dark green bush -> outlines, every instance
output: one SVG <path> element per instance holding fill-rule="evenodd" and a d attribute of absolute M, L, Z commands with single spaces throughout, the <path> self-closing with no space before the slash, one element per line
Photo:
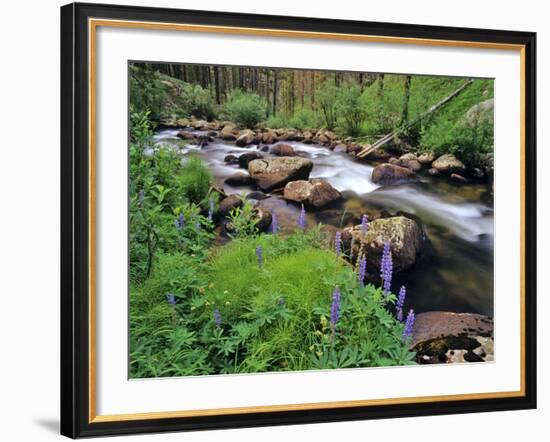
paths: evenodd
<path fill-rule="evenodd" d="M 238 90 L 233 92 L 226 106 L 226 111 L 231 121 L 238 124 L 251 129 L 266 119 L 266 106 L 264 100 L 256 94 L 250 93 L 246 93 Z"/>

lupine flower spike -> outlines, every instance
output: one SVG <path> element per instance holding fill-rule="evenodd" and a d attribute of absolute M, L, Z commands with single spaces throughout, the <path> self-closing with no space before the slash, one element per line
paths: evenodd
<path fill-rule="evenodd" d="M 185 218 L 183 212 L 180 212 L 179 217 L 175 219 L 175 227 L 179 229 L 183 229 L 185 226 Z"/>
<path fill-rule="evenodd" d="M 306 215 L 304 207 L 304 206 L 302 203 L 300 214 L 298 218 L 297 224 L 300 229 L 305 230 L 306 226 Z"/>
<path fill-rule="evenodd" d="M 358 278 L 360 286 L 363 288 L 366 275 L 366 273 L 367 261 L 366 256 L 362 255 L 359 261 L 358 272 Z"/>
<path fill-rule="evenodd" d="M 411 308 L 408 313 L 405 323 L 405 326 L 403 332 L 403 337 L 406 338 L 410 338 L 412 335 L 415 319 L 415 315 L 413 310 Z"/>
<path fill-rule="evenodd" d="M 139 192 L 138 201 L 139 207 L 143 207 L 144 202 L 145 194 L 144 190 L 140 190 Z"/>
<path fill-rule="evenodd" d="M 221 315 L 219 309 L 216 308 L 214 311 L 213 316 L 215 327 L 220 330 L 222 321 Z"/>
<path fill-rule="evenodd" d="M 339 287 L 336 287 L 333 292 L 332 297 L 332 302 L 330 314 L 330 323 L 333 335 L 335 334 L 336 326 L 340 316 L 340 307 L 341 295 Z"/>
<path fill-rule="evenodd" d="M 386 294 L 390 292 L 391 287 L 392 273 L 393 269 L 391 249 L 390 244 L 386 242 L 383 247 L 383 251 L 381 261 L 381 270 L 382 288 Z"/>
<path fill-rule="evenodd" d="M 364 236 L 367 233 L 368 229 L 368 217 L 365 213 L 362 217 L 361 222 L 361 232 Z"/>
<path fill-rule="evenodd" d="M 341 253 L 341 247 L 342 243 L 341 236 L 341 232 L 339 231 L 337 231 L 335 235 L 335 250 L 336 256 L 338 256 L 339 257 Z"/>
<path fill-rule="evenodd" d="M 398 297 L 396 305 L 396 312 L 397 320 L 401 322 L 403 321 L 403 308 L 406 296 L 406 290 L 405 286 L 402 286 L 399 291 Z"/>
<path fill-rule="evenodd" d="M 258 264 L 261 267 L 263 264 L 263 250 L 261 246 L 257 246 L 256 251 L 256 253 Z"/>
<path fill-rule="evenodd" d="M 175 306 L 176 304 L 176 300 L 174 295 L 170 293 L 166 295 L 167 301 L 171 306 Z"/>
<path fill-rule="evenodd" d="M 211 221 L 213 220 L 213 216 L 215 205 L 214 200 L 211 196 L 209 200 L 209 204 L 208 217 L 209 221 Z"/>
<path fill-rule="evenodd" d="M 273 234 L 276 234 L 278 231 L 278 220 L 275 211 L 273 211 L 272 214 L 272 219 L 270 229 Z"/>

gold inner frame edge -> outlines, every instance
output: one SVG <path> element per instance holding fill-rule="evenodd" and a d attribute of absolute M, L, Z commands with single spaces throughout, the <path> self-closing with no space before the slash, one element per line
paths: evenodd
<path fill-rule="evenodd" d="M 89 114 L 89 230 L 88 234 L 89 246 L 89 398 L 88 422 L 92 423 L 208 416 L 235 415 L 251 413 L 265 413 L 287 411 L 319 410 L 326 409 L 450 401 L 491 399 L 521 397 L 525 396 L 525 196 L 525 131 L 526 127 L 525 114 L 526 103 L 525 58 L 525 45 L 499 43 L 383 36 L 271 29 L 153 22 L 89 18 L 88 22 L 89 50 L 88 58 Z M 276 405 L 249 406 L 243 407 L 152 412 L 104 415 L 96 415 L 96 288 L 95 284 L 96 266 L 96 216 L 96 75 L 96 31 L 99 26 L 107 27 L 196 32 L 243 35 L 301 38 L 378 43 L 471 48 L 519 51 L 520 55 L 520 196 L 521 221 L 520 240 L 520 390 L 513 391 L 376 399 Z"/>

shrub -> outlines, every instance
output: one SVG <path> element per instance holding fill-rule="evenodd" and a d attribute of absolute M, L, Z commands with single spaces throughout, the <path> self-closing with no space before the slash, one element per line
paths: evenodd
<path fill-rule="evenodd" d="M 181 98 L 183 102 L 182 109 L 187 116 L 191 115 L 200 118 L 211 120 L 216 117 L 216 113 L 214 103 L 211 95 L 209 91 L 204 89 L 199 85 L 194 85 L 182 82 L 182 87 Z"/>
<path fill-rule="evenodd" d="M 328 80 L 320 85 L 316 92 L 316 104 L 319 110 L 323 123 L 327 129 L 332 130 L 335 128 L 337 120 L 336 103 L 337 101 L 338 89 L 333 82 Z"/>
<path fill-rule="evenodd" d="M 247 93 L 238 90 L 232 93 L 226 106 L 226 110 L 231 120 L 236 123 L 248 128 L 253 128 L 266 118 L 266 109 L 265 102 L 257 94 Z"/>
<path fill-rule="evenodd" d="M 301 130 L 312 129 L 317 128 L 321 126 L 322 122 L 319 117 L 314 111 L 307 107 L 299 108 L 290 119 L 289 122 L 289 126 Z"/>
<path fill-rule="evenodd" d="M 354 83 L 348 83 L 339 91 L 335 105 L 341 126 L 345 135 L 356 137 L 360 136 L 362 123 L 365 117 L 365 112 L 361 97 L 361 91 L 358 85 Z"/>
<path fill-rule="evenodd" d="M 212 174 L 208 168 L 200 158 L 196 156 L 190 156 L 183 165 L 179 177 L 179 184 L 186 197 L 192 202 L 196 204 L 200 204 L 204 202 L 209 192 L 212 179 Z"/>

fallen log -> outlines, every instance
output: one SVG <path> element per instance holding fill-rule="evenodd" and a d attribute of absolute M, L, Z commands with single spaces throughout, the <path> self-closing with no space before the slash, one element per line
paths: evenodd
<path fill-rule="evenodd" d="M 474 80 L 470 79 L 449 95 L 429 108 L 410 122 L 403 128 L 399 130 L 403 130 L 411 127 L 427 116 L 433 113 L 449 102 L 458 95 L 470 85 L 472 84 Z M 373 144 L 365 147 L 356 157 L 365 158 L 372 154 L 374 151 L 393 140 L 398 135 L 398 130 L 385 135 L 379 139 Z"/>

